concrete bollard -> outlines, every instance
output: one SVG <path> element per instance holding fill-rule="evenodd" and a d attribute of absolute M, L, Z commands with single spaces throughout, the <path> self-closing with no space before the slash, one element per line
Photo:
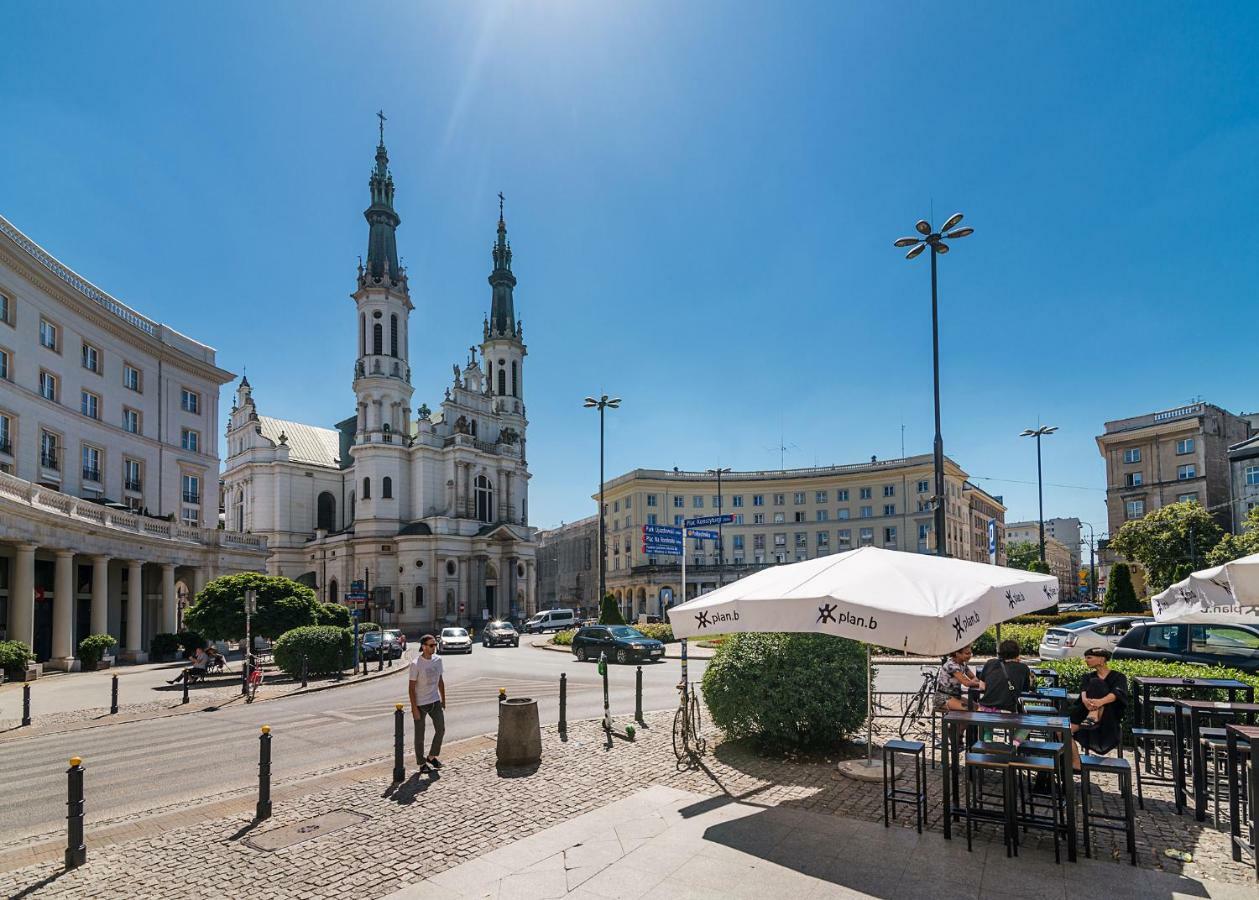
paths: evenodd
<path fill-rule="evenodd" d="M 496 749 L 497 762 L 501 766 L 520 766 L 533 764 L 540 761 L 542 749 L 538 709 L 536 700 L 528 698 L 503 699 L 499 706 L 500 715 Z"/>
<path fill-rule="evenodd" d="M 68 824 L 67 845 L 65 852 L 65 869 L 70 870 L 86 863 L 87 855 L 84 836 L 84 770 L 81 758 L 71 757 L 67 771 L 68 781 L 67 820 Z"/>
<path fill-rule="evenodd" d="M 640 725 L 645 723 L 643 721 L 642 696 L 643 675 L 641 665 L 637 667 L 636 676 L 635 715 L 635 719 Z"/>
<path fill-rule="evenodd" d="M 187 673 L 186 669 L 182 681 L 182 704 L 189 704 L 189 679 Z"/>
<path fill-rule="evenodd" d="M 567 729 L 566 713 L 567 711 L 567 678 L 566 673 L 562 673 L 560 679 L 559 708 L 559 715 L 558 730 L 562 733 L 566 733 Z"/>
<path fill-rule="evenodd" d="M 393 782 L 398 783 L 405 781 L 406 775 L 404 759 L 404 723 L 403 704 L 399 703 L 395 707 L 394 759 Z"/>
<path fill-rule="evenodd" d="M 308 685 L 308 660 L 306 655 L 304 654 L 302 658 L 302 667 L 301 684 L 302 688 L 306 688 Z"/>
<path fill-rule="evenodd" d="M 256 808 L 255 821 L 261 821 L 271 817 L 272 807 L 270 792 L 271 760 L 271 737 L 269 724 L 261 726 L 259 760 L 259 796 Z"/>
<path fill-rule="evenodd" d="M 115 716 L 118 712 L 118 700 L 119 686 L 118 675 L 114 674 L 111 679 L 111 695 L 110 714 Z"/>
<path fill-rule="evenodd" d="M 23 711 L 22 715 L 21 726 L 26 727 L 31 725 L 31 713 L 30 688 L 30 684 L 23 684 Z"/>

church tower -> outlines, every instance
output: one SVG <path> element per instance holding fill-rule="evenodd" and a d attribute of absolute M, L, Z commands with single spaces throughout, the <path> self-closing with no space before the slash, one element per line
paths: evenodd
<path fill-rule="evenodd" d="M 512 254 L 503 213 L 503 196 L 499 193 L 500 207 L 496 241 L 492 249 L 493 269 L 488 279 L 492 289 L 491 311 L 483 330 L 482 356 L 486 364 L 489 389 L 494 401 L 496 411 L 505 416 L 520 418 L 514 426 L 517 433 L 524 436 L 523 359 L 526 354 L 521 323 L 515 316 L 513 291 L 517 281 L 511 269 Z"/>
<path fill-rule="evenodd" d="M 410 402 L 413 391 L 410 381 L 408 333 L 409 315 L 412 309 L 406 274 L 397 260 L 396 229 L 401 221 L 393 207 L 394 187 L 383 138 L 384 114 L 380 112 L 380 138 L 369 183 L 371 202 L 364 215 L 370 227 L 366 264 L 359 264 L 356 292 L 352 295 L 357 310 L 357 357 L 353 387 L 358 405 L 353 454 L 355 474 L 355 529 L 358 534 L 396 534 L 399 521 L 408 519 L 409 473 L 406 447 L 411 435 Z"/>

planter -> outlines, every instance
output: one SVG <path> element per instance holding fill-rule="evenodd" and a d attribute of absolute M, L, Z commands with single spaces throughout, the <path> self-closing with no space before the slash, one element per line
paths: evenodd
<path fill-rule="evenodd" d="M 539 763 L 542 751 L 538 708 L 536 700 L 525 698 L 513 698 L 499 703 L 499 726 L 497 738 L 497 761 L 499 766 L 523 766 Z"/>
<path fill-rule="evenodd" d="M 108 657 L 100 660 L 93 664 L 82 663 L 82 671 L 99 671 L 109 669 L 113 662 L 113 657 Z"/>
<path fill-rule="evenodd" d="M 40 663 L 30 663 L 25 671 L 21 680 L 27 682 L 34 681 L 43 674 L 43 665 Z"/>

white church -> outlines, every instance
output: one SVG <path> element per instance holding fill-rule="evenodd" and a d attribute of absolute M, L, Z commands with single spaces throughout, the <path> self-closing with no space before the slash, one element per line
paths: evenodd
<path fill-rule="evenodd" d="M 227 430 L 228 453 L 222 488 L 227 530 L 267 536 L 269 551 L 268 572 L 293 578 L 313 587 L 322 601 L 342 602 L 353 587 L 368 592 L 368 617 L 412 630 L 530 615 L 535 611 L 535 536 L 528 523 L 528 481 L 525 406 L 523 400 L 523 328 L 514 311 L 512 260 L 501 203 L 493 258 L 491 311 L 482 326 L 481 361 L 474 354 L 454 375 L 437 412 L 422 403 L 413 416 L 408 334 L 412 306 L 406 272 L 399 264 L 395 232 L 401 220 L 393 208 L 394 189 L 382 132 L 370 180 L 369 241 L 366 265 L 360 262 L 354 299 L 358 328 L 353 387 L 356 413 L 331 429 L 260 415 L 248 379 L 241 379 Z"/>

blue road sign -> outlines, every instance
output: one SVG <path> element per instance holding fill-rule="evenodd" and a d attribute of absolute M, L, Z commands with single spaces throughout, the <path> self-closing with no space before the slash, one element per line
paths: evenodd
<path fill-rule="evenodd" d="M 703 526 L 730 523 L 734 521 L 734 516 L 730 514 L 721 515 L 703 516 L 687 519 L 684 522 L 685 526 L 689 528 L 699 526 Z"/>
<path fill-rule="evenodd" d="M 642 552 L 648 556 L 671 555 L 682 556 L 683 552 L 681 545 L 643 545 Z"/>
<path fill-rule="evenodd" d="M 650 535 L 681 538 L 682 534 L 682 528 L 673 526 L 649 525 L 643 525 L 642 530 L 645 535 Z"/>
<path fill-rule="evenodd" d="M 996 519 L 989 519 L 987 525 L 988 549 L 990 557 L 995 557 L 996 551 Z"/>
<path fill-rule="evenodd" d="M 719 532 L 711 530 L 692 529 L 688 529 L 687 536 L 696 539 L 703 539 L 716 540 L 720 537 Z"/>
<path fill-rule="evenodd" d="M 663 540 L 656 538 L 645 538 L 642 542 L 644 546 L 653 547 L 675 548 L 681 550 L 683 546 L 682 540 L 675 541 Z"/>

